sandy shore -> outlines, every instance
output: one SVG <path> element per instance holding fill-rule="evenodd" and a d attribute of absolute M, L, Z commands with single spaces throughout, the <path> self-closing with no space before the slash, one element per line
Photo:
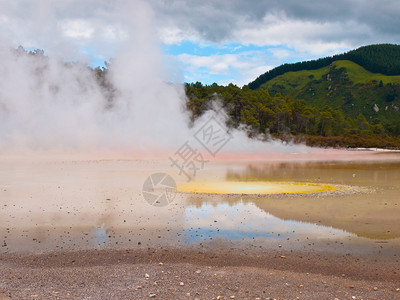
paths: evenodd
<path fill-rule="evenodd" d="M 150 298 L 163 299 L 220 299 L 263 299 L 400 299 L 400 264 L 397 257 L 383 257 L 377 258 L 361 255 L 273 251 L 256 254 L 249 254 L 237 251 L 214 251 L 163 249 L 148 249 L 146 250 L 115 250 L 62 252 L 33 255 L 4 254 L 0 256 L 0 299 L 47 299 L 51 298 L 64 299 L 146 299 Z"/>

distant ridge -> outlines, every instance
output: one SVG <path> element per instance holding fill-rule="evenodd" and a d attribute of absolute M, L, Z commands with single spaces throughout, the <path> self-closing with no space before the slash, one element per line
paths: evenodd
<path fill-rule="evenodd" d="M 335 61 L 342 60 L 349 60 L 361 66 L 367 70 L 374 73 L 380 73 L 386 75 L 400 75 L 400 45 L 390 44 L 379 44 L 375 45 L 364 46 L 354 50 L 341 54 L 322 58 L 315 60 L 299 62 L 291 64 L 283 64 L 261 75 L 256 79 L 248 84 L 248 87 L 253 90 L 260 88 L 263 84 L 276 77 L 288 72 L 307 70 L 316 70 L 328 66 Z"/>

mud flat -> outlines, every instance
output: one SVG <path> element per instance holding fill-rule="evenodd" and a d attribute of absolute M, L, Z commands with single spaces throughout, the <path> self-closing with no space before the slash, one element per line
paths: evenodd
<path fill-rule="evenodd" d="M 152 161 L 56 161 L 46 162 L 2 161 L 0 171 L 0 299 L 15 298 L 69 298 L 188 299 L 259 299 L 304 299 L 393 299 L 400 298 L 399 274 L 400 236 L 400 157 L 393 154 L 376 153 L 365 160 L 355 160 L 356 155 L 341 161 L 315 160 L 287 161 L 215 161 L 199 172 L 193 183 L 216 182 L 247 182 L 251 185 L 267 182 L 277 183 L 281 188 L 302 186 L 309 187 L 335 187 L 335 190 L 292 195 L 287 193 L 266 195 L 178 193 L 167 207 L 155 207 L 146 202 L 142 194 L 143 181 L 156 171 L 170 174 L 180 186 L 186 182 L 168 162 Z"/>

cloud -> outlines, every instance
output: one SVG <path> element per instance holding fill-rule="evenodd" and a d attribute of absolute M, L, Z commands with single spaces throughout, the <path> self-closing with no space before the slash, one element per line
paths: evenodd
<path fill-rule="evenodd" d="M 322 53 L 324 49 L 332 50 L 379 42 L 398 42 L 400 35 L 400 20 L 398 16 L 400 12 L 400 6 L 398 1 L 364 1 L 360 0 L 350 1 L 339 0 L 334 2 L 312 0 L 307 2 L 294 0 L 284 1 L 242 1 L 238 0 L 226 1 L 161 1 L 153 0 L 151 2 L 157 16 L 160 28 L 166 27 L 170 33 L 175 31 L 173 42 L 178 42 L 186 39 L 213 42 L 218 44 L 234 42 L 259 45 L 268 45 L 287 44 L 296 49 L 307 49 L 306 45 L 315 45 Z M 166 42 L 171 42 L 171 36 L 160 34 L 161 38 Z"/>
<path fill-rule="evenodd" d="M 87 39 L 91 38 L 93 34 L 94 30 L 90 23 L 84 20 L 69 20 L 67 21 L 61 22 L 61 24 L 60 25 L 65 36 L 68 37 L 75 39 L 81 39 L 79 38 Z"/>
<path fill-rule="evenodd" d="M 142 7 L 155 16 L 156 28 L 162 41 L 167 44 L 178 43 L 184 40 L 221 44 L 234 42 L 246 44 L 265 45 L 290 44 L 295 49 L 314 44 L 329 49 L 348 47 L 377 42 L 398 42 L 400 35 L 400 18 L 400 5 L 398 1 L 358 0 L 352 1 L 338 0 L 334 2 L 317 0 L 305 1 L 290 0 L 284 1 L 273 0 L 265 1 L 252 0 L 246 1 L 239 0 L 223 1 L 176 0 L 167 1 L 159 0 L 151 0 L 146 3 L 139 2 Z M 58 36 L 63 35 L 71 42 L 84 39 L 91 43 L 103 44 L 108 42 L 119 43 L 124 41 L 138 19 L 142 22 L 147 22 L 135 13 L 137 4 L 130 1 L 122 0 L 111 2 L 104 0 L 92 0 L 82 1 L 74 0 L 33 2 L 25 0 L 6 1 L 0 0 L 1 9 L 0 16 L 0 27 L 3 33 L 13 39 L 15 43 L 29 43 L 48 48 L 55 39 L 59 43 Z M 147 27 L 142 23 L 142 28 Z"/>
<path fill-rule="evenodd" d="M 97 1 L 93 0 L 81 1 L 76 0 L 54 1 L 47 0 L 35 2 L 23 0 L 9 1 L 0 0 L 0 32 L 3 37 L 12 43 L 14 47 L 21 45 L 25 47 L 35 47 L 45 49 L 49 55 L 61 57 L 72 60 L 80 60 L 82 52 L 87 48 L 96 49 L 98 56 L 112 57 L 131 40 L 137 38 L 139 29 L 154 39 L 154 34 L 150 32 L 155 28 L 149 20 L 153 20 L 152 9 L 145 1 L 116 1 L 112 3 L 103 0 Z M 145 12 L 140 14 L 137 12 Z"/>
<path fill-rule="evenodd" d="M 180 56 L 185 52 L 175 53 L 184 66 L 189 67 L 192 74 L 200 74 L 199 79 L 207 77 L 201 70 L 206 70 L 215 75 L 221 74 L 225 76 L 221 82 L 229 80 L 227 72 L 236 70 L 244 74 L 230 74 L 232 79 L 242 83 L 251 73 L 251 69 L 258 70 L 264 65 L 274 66 L 287 62 L 287 58 L 299 58 L 310 59 L 342 52 L 362 45 L 374 43 L 397 43 L 400 39 L 400 2 L 392 0 L 359 0 L 349 1 L 345 0 L 329 1 L 312 0 L 308 1 L 288 0 L 284 1 L 274 0 L 261 1 L 257 0 L 204 1 L 196 0 L 160 0 L 138 1 L 119 0 L 111 2 L 104 0 L 62 0 L 56 1 L 0 0 L 0 35 L 11 42 L 13 46 L 37 47 L 45 49 L 47 54 L 72 60 L 91 61 L 87 54 L 98 58 L 103 56 L 106 61 L 115 56 L 128 44 L 134 42 L 137 46 L 142 43 L 138 37 L 146 35 L 153 38 L 166 45 L 179 45 L 189 41 L 200 46 L 206 44 L 215 47 L 215 56 L 208 59 L 194 56 L 195 53 L 186 53 L 190 56 Z M 260 52 L 259 60 L 245 54 L 238 55 L 239 51 L 246 52 L 249 45 L 281 48 L 268 54 Z M 233 44 L 245 48 L 236 50 L 231 48 L 222 53 L 218 51 L 225 46 Z M 241 65 L 239 59 L 248 59 L 247 65 Z M 193 70 L 196 65 L 199 69 Z"/>
<path fill-rule="evenodd" d="M 219 83 L 224 84 L 233 83 L 242 86 L 266 70 L 272 67 L 265 64 L 266 59 L 265 55 L 256 51 L 250 51 L 248 52 L 242 52 L 234 54 L 223 54 L 204 56 L 185 54 L 178 55 L 177 58 L 183 66 L 183 68 L 187 71 L 188 75 L 184 80 L 191 82 L 199 80 L 206 74 L 217 75 L 216 78 L 220 78 Z"/>

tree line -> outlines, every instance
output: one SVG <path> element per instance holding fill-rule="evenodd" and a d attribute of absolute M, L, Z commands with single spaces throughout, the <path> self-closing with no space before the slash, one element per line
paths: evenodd
<path fill-rule="evenodd" d="M 249 136 L 271 136 L 284 139 L 300 137 L 312 140 L 314 144 L 322 146 L 368 146 L 374 147 L 387 146 L 400 146 L 400 122 L 390 135 L 386 127 L 378 122 L 370 123 L 361 112 L 356 118 L 346 117 L 341 109 L 334 109 L 327 105 L 322 108 L 307 105 L 306 101 L 283 96 L 279 93 L 272 97 L 267 90 L 252 90 L 247 86 L 241 88 L 231 84 L 227 86 L 220 86 L 216 84 L 206 85 L 197 82 L 184 85 L 188 99 L 187 108 L 191 111 L 193 120 L 200 116 L 211 107 L 213 101 L 220 101 L 229 116 L 228 125 L 234 127 L 245 125 Z M 343 141 L 343 136 L 356 137 L 361 144 L 355 145 L 350 142 Z M 336 142 L 332 137 L 339 137 Z M 316 141 L 315 137 L 319 137 L 320 141 Z M 332 144 L 326 144 L 327 139 Z"/>

